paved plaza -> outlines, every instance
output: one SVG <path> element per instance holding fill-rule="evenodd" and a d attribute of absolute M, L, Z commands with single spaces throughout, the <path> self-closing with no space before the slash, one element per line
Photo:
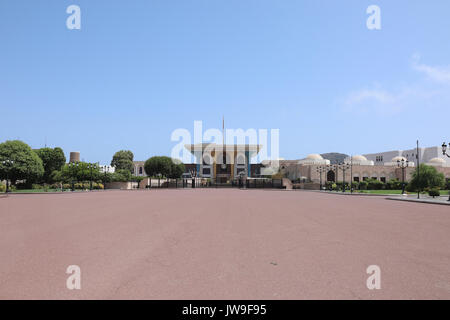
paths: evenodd
<path fill-rule="evenodd" d="M 354 197 L 303 191 L 216 189 L 112 191 L 39 195 L 12 195 L 0 198 L 0 299 L 302 299 L 450 299 L 450 211 L 448 206 L 388 200 L 381 197 L 360 196 Z M 66 286 L 68 265 L 78 265 L 81 269 L 81 290 L 69 290 Z M 368 290 L 366 268 L 375 264 L 381 269 L 381 290 Z"/>

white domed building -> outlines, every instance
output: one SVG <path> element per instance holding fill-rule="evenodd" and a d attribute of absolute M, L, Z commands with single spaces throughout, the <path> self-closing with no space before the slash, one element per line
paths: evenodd
<path fill-rule="evenodd" d="M 384 166 L 391 166 L 398 167 L 399 165 L 399 164 L 403 163 L 409 167 L 414 167 L 415 165 L 416 164 L 412 161 L 410 161 L 406 158 L 402 156 L 396 156 L 392 158 L 390 162 L 388 162 L 384 163 Z"/>
<path fill-rule="evenodd" d="M 436 167 L 448 167 L 447 163 L 446 163 L 445 159 L 436 157 L 431 159 L 425 164 Z"/>
<path fill-rule="evenodd" d="M 374 164 L 374 162 L 361 155 L 356 155 L 346 158 L 344 161 L 344 163 L 354 165 L 362 165 L 373 166 Z"/>
<path fill-rule="evenodd" d="M 326 159 L 325 159 L 319 154 L 310 154 L 305 158 L 303 159 L 298 161 L 298 164 L 305 165 L 330 165 L 330 160 Z"/>

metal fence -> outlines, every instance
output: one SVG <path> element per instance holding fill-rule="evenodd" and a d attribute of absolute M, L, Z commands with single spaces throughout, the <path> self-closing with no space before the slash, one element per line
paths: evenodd
<path fill-rule="evenodd" d="M 282 189 L 283 187 L 282 179 L 261 178 L 241 179 L 237 179 L 225 182 L 221 182 L 219 179 L 203 178 L 189 178 L 177 179 L 156 178 L 150 179 L 149 184 L 144 188 L 150 189 L 154 188 L 158 189 L 183 188 L 239 188 L 246 189 L 244 188 L 252 189 L 256 188 L 261 189 L 265 188 L 270 189 Z"/>

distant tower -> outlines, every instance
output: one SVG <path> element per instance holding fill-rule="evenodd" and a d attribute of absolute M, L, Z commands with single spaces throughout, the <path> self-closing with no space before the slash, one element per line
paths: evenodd
<path fill-rule="evenodd" d="M 80 162 L 80 152 L 70 152 L 70 158 L 69 162 L 72 163 L 76 162 Z"/>

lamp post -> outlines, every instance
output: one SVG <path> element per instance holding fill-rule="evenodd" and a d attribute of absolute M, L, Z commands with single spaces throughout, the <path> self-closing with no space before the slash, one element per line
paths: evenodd
<path fill-rule="evenodd" d="M 106 182 L 107 178 L 107 174 L 108 166 L 104 165 L 106 166 L 103 166 L 104 175 L 103 182 L 103 190 L 105 190 Z"/>
<path fill-rule="evenodd" d="M 335 175 L 333 183 L 334 181 L 337 185 L 338 179 L 338 166 L 340 165 L 336 164 L 329 164 L 331 165 L 326 165 L 326 169 L 327 171 L 329 170 L 333 171 L 333 172 Z M 331 189 L 332 191 L 332 188 Z"/>
<path fill-rule="evenodd" d="M 332 171 L 331 165 L 326 165 L 325 168 L 326 172 L 325 170 L 326 173 L 325 180 L 326 178 L 325 182 L 326 180 L 325 186 L 328 181 L 328 173 L 331 169 Z M 330 190 L 331 192 L 331 189 Z"/>
<path fill-rule="evenodd" d="M 344 190 L 342 190 L 345 194 L 345 171 L 350 168 L 350 165 L 345 163 L 343 163 L 340 165 L 343 173 L 343 185 L 342 189 Z"/>
<path fill-rule="evenodd" d="M 450 156 L 447 152 L 447 146 L 445 142 L 442 145 L 442 149 L 443 155 L 444 155 L 450 158 Z M 450 201 L 450 186 L 449 188 L 449 197 L 448 201 Z M 448 145 L 448 146 L 450 150 L 450 142 Z M 450 183 L 448 184 L 450 185 Z"/>
<path fill-rule="evenodd" d="M 88 168 L 90 172 L 90 190 L 91 192 L 93 188 L 92 187 L 92 173 L 94 166 L 94 164 L 90 163 L 88 164 Z"/>
<path fill-rule="evenodd" d="M 7 159 L 7 160 L 2 161 L 2 163 L 6 168 L 7 166 L 6 173 L 6 189 L 5 193 L 9 193 L 10 192 L 9 187 L 9 175 L 11 168 L 14 163 L 14 161 L 12 160 Z"/>
<path fill-rule="evenodd" d="M 338 181 L 339 165 L 340 164 L 336 164 L 334 165 L 333 165 L 335 173 L 335 179 L 337 191 L 338 191 L 338 187 L 337 185 Z"/>
<path fill-rule="evenodd" d="M 404 159 L 400 160 L 402 161 L 398 160 L 397 161 L 397 166 L 402 169 L 402 195 L 404 195 L 405 185 L 405 170 L 409 165 L 409 161 Z"/>
<path fill-rule="evenodd" d="M 325 167 L 320 166 L 316 168 L 317 173 L 319 173 L 320 189 L 321 192 L 322 190 L 322 173 L 325 172 L 326 172 L 326 167 Z"/>
<path fill-rule="evenodd" d="M 78 162 L 73 162 L 69 164 L 71 175 L 72 180 L 71 178 L 72 190 L 70 191 L 74 192 L 75 190 L 74 182 L 76 174 L 76 173 L 78 166 Z"/>
<path fill-rule="evenodd" d="M 353 163 L 352 161 L 353 157 L 351 154 L 350 159 L 350 171 L 351 169 L 350 176 L 350 190 L 352 194 L 353 192 L 353 170 L 352 172 L 353 167 Z"/>
<path fill-rule="evenodd" d="M 447 146 L 445 142 L 442 144 L 442 149 L 443 155 L 445 155 L 450 158 L 450 154 L 447 153 Z M 448 147 L 450 150 L 450 144 L 449 142 Z"/>
<path fill-rule="evenodd" d="M 193 188 L 197 187 L 195 186 L 196 182 L 197 172 L 196 170 L 190 170 L 191 178 L 192 178 L 191 183 L 191 187 Z"/>
<path fill-rule="evenodd" d="M 416 152 L 417 166 L 417 180 L 420 181 L 420 164 L 419 147 L 419 140 L 417 140 Z M 418 191 L 417 198 L 420 199 L 420 186 L 418 186 Z"/>

